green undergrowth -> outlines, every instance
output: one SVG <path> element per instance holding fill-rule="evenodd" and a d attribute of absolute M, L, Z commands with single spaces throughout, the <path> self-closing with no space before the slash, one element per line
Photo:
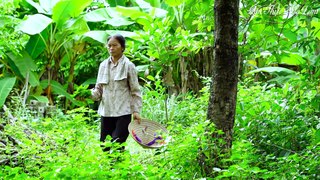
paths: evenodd
<path fill-rule="evenodd" d="M 276 86 L 268 84 L 257 84 L 250 82 L 239 83 L 237 110 L 234 131 L 234 138 L 231 157 L 224 159 L 224 167 L 216 167 L 211 170 L 218 176 L 209 178 L 203 171 L 200 156 L 204 147 L 211 148 L 204 140 L 205 130 L 208 124 L 206 120 L 206 109 L 208 101 L 208 87 L 204 88 L 198 98 L 191 94 L 166 96 L 165 89 L 160 86 L 156 89 L 148 88 L 143 89 L 144 106 L 141 114 L 145 118 L 153 120 L 165 125 L 169 131 L 167 139 L 167 146 L 157 150 L 143 148 L 136 144 L 130 136 L 126 144 L 126 149 L 123 153 L 117 150 L 118 144 L 108 142 L 104 146 L 110 146 L 112 150 L 108 152 L 103 152 L 100 147 L 99 136 L 99 117 L 96 112 L 88 108 L 82 107 L 63 113 L 59 110 L 50 118 L 36 118 L 16 108 L 10 110 L 17 119 L 13 122 L 6 114 L 0 119 L 0 123 L 6 126 L 1 131 L 0 156 L 7 161 L 0 166 L 0 179 L 203 179 L 320 179 L 319 171 L 320 151 L 319 91 L 316 85 L 292 81 L 282 86 Z"/>

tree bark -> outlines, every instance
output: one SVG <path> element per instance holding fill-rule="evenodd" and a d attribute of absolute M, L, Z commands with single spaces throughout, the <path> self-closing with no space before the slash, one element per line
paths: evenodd
<path fill-rule="evenodd" d="M 214 123 L 216 130 L 223 130 L 223 134 L 211 131 L 208 138 L 210 142 L 213 142 L 211 149 L 219 147 L 219 151 L 215 150 L 210 153 L 210 157 L 206 157 L 208 159 L 205 164 L 206 173 L 212 174 L 212 168 L 221 166 L 220 158 L 216 157 L 226 157 L 230 151 L 232 144 L 234 120 L 235 116 L 238 75 L 238 33 L 239 11 L 239 0 L 215 0 L 214 7 L 215 19 L 215 29 L 214 56 L 212 80 L 210 90 L 210 96 L 207 114 L 207 119 Z M 218 138 L 222 138 L 224 142 L 217 141 Z M 215 162 L 209 161 L 215 159 Z"/>

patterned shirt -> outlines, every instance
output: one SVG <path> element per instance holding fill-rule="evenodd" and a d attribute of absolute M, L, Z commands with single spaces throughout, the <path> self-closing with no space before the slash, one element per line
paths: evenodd
<path fill-rule="evenodd" d="M 105 117 L 117 117 L 130 114 L 134 112 L 140 113 L 142 105 L 142 100 L 141 93 L 138 81 L 137 70 L 136 72 L 135 66 L 128 58 L 123 55 L 115 65 L 111 58 L 111 57 L 105 60 L 100 64 L 97 81 L 95 88 L 91 90 L 93 100 L 100 101 L 100 104 L 98 110 L 98 114 Z"/>

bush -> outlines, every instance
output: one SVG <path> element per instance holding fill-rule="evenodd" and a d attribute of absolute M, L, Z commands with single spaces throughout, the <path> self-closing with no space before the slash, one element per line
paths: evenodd
<path fill-rule="evenodd" d="M 13 104 L 12 114 L 17 118 L 13 124 L 8 118 L 0 118 L 0 122 L 4 128 L 0 129 L 1 138 L 5 143 L 0 144 L 1 159 L 9 159 L 1 164 L 0 175 L 4 179 L 106 179 L 110 178 L 117 179 L 201 179 L 211 175 L 205 174 L 201 163 L 203 155 L 218 149 L 214 143 L 220 139 L 210 140 L 205 131 L 210 123 L 206 119 L 206 113 L 208 101 L 208 87 L 204 88 L 201 96 L 195 97 L 190 94 L 179 96 L 167 96 L 163 87 L 159 84 L 154 87 L 144 88 L 143 93 L 144 103 L 142 116 L 166 125 L 169 132 L 168 145 L 158 150 L 143 149 L 129 137 L 126 143 L 126 151 L 121 153 L 115 150 L 119 145 L 108 141 L 104 144 L 113 148 L 111 152 L 103 152 L 100 147 L 99 137 L 99 117 L 92 110 L 83 107 L 71 110 L 65 113 L 58 109 L 52 117 L 34 118 L 20 107 L 19 103 Z M 282 87 L 260 84 L 253 84 L 249 86 L 244 83 L 239 85 L 237 111 L 234 130 L 234 138 L 231 157 L 223 159 L 224 167 L 215 167 L 211 170 L 217 179 L 319 179 L 320 128 L 318 115 L 317 94 L 312 85 L 305 89 L 300 82 L 291 82 Z"/>

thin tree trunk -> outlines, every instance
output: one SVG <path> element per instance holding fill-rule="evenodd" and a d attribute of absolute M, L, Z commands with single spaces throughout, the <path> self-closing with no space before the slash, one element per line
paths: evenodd
<path fill-rule="evenodd" d="M 213 72 L 207 116 L 208 119 L 215 125 L 216 129 L 221 130 L 225 133 L 221 135 L 215 132 L 209 132 L 212 144 L 210 148 L 214 149 L 218 147 L 218 151 L 214 150 L 215 153 L 210 154 L 211 157 L 206 157 L 210 160 L 206 161 L 205 170 L 207 174 L 212 174 L 212 168 L 221 166 L 220 157 L 227 157 L 232 145 L 233 131 L 236 103 L 237 90 L 238 72 L 238 33 L 239 11 L 239 0 L 215 0 L 214 8 L 215 18 L 215 34 Z M 224 142 L 216 141 L 217 138 L 222 138 Z M 215 158 L 215 162 L 209 162 Z"/>

